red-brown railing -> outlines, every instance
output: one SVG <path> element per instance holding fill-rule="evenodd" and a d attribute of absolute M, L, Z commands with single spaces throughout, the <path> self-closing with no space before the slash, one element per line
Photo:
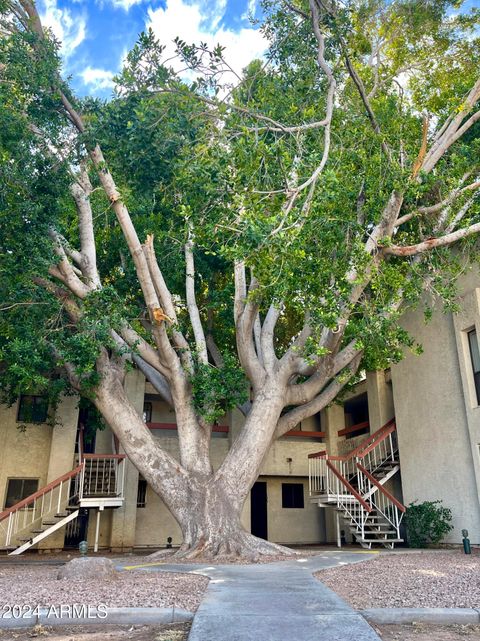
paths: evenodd
<path fill-rule="evenodd" d="M 123 462 L 126 457 L 122 454 L 83 454 L 82 462 L 72 470 L 60 476 L 29 496 L 6 509 L 0 513 L 0 547 L 15 547 L 19 536 L 24 532 L 29 537 L 32 530 L 38 529 L 46 521 L 55 521 L 59 516 L 63 517 L 68 507 L 81 505 L 83 499 L 97 500 L 113 497 L 123 498 L 124 492 L 124 467 Z"/>
<path fill-rule="evenodd" d="M 370 427 L 370 425 L 368 421 L 366 421 L 350 426 L 338 431 L 338 436 L 344 436 L 365 430 L 365 429 Z"/>
<path fill-rule="evenodd" d="M 379 468 L 384 469 L 386 463 L 391 462 L 393 466 L 386 469 L 394 469 L 396 464 L 397 448 L 395 433 L 396 429 L 395 420 L 392 419 L 378 431 L 364 439 L 355 449 L 343 456 L 330 456 L 325 450 L 309 455 L 309 486 L 311 495 L 325 496 L 329 501 L 333 501 L 347 513 L 363 538 L 369 513 L 374 510 L 393 526 L 399 539 L 399 527 L 405 508 L 383 485 L 373 474 Z M 356 479 L 357 490 L 351 483 L 351 479 Z M 353 503 L 357 504 L 356 510 Z"/>
<path fill-rule="evenodd" d="M 294 430 L 291 430 L 283 435 L 286 437 L 315 438 L 321 439 L 326 437 L 326 432 L 322 431 Z M 176 423 L 166 423 L 148 422 L 146 424 L 149 429 L 154 430 L 177 430 L 178 428 Z M 229 426 L 225 425 L 215 425 L 211 428 L 213 433 L 229 433 Z"/>
<path fill-rule="evenodd" d="M 154 430 L 158 429 L 161 430 L 177 430 L 178 428 L 176 423 L 164 423 L 148 422 L 146 424 L 149 429 Z M 212 428 L 212 432 L 219 433 L 229 433 L 229 426 L 225 425 L 214 425 Z"/>
<path fill-rule="evenodd" d="M 82 471 L 83 465 L 76 466 L 76 468 L 54 480 L 36 492 L 0 513 L 0 523 L 12 513 L 32 505 L 40 498 L 49 493 L 66 482 L 73 478 Z"/>
<path fill-rule="evenodd" d="M 348 491 L 352 495 L 353 495 L 362 506 L 367 512 L 371 512 L 372 508 L 363 498 L 353 487 L 343 475 L 327 460 L 326 466 L 330 469 L 340 482 Z M 337 494 L 341 494 L 338 491 Z"/>
<path fill-rule="evenodd" d="M 368 436 L 354 449 L 347 454 L 342 456 L 328 456 L 328 460 L 340 460 L 344 461 L 349 460 L 355 457 L 362 457 L 368 453 L 370 446 L 375 447 L 376 442 L 383 440 L 390 434 L 396 431 L 395 418 L 392 419 L 379 429 L 379 430 Z M 317 458 L 321 458 L 327 456 L 327 453 L 324 449 L 323 451 L 312 453 L 308 455 L 308 459 Z"/>
<path fill-rule="evenodd" d="M 397 499 L 369 472 L 359 463 L 357 463 L 357 467 L 362 473 L 370 482 L 372 484 L 377 487 L 385 497 L 399 509 L 402 513 L 406 513 L 406 507 Z"/>

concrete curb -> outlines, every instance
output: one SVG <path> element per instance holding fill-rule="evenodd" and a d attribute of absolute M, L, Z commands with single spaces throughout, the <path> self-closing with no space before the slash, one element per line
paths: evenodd
<path fill-rule="evenodd" d="M 391 624 L 403 624 L 422 623 L 438 625 L 448 625 L 459 624 L 463 625 L 474 624 L 480 624 L 480 610 L 465 608 L 378 608 L 358 611 L 369 623 L 382 624 L 386 625 Z"/>
<path fill-rule="evenodd" d="M 32 627 L 36 625 L 53 626 L 80 625 L 152 625 L 187 622 L 192 621 L 194 616 L 192 612 L 174 607 L 170 608 L 142 608 L 138 607 L 126 608 L 99 608 L 77 605 L 59 607 L 40 608 L 37 614 L 11 612 L 9 617 L 4 613 L 0 613 L 0 629 L 25 628 Z"/>

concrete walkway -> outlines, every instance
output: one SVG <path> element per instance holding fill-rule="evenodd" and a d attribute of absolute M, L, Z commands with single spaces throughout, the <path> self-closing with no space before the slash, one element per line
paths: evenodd
<path fill-rule="evenodd" d="M 379 641 L 379 637 L 363 618 L 337 595 L 312 576 L 313 571 L 366 560 L 373 557 L 375 553 L 350 553 L 326 552 L 313 557 L 305 557 L 286 562 L 257 565 L 221 565 L 217 566 L 146 564 L 141 568 L 147 571 L 167 571 L 192 572 L 209 576 L 211 580 L 204 599 L 195 616 L 188 641 Z"/>

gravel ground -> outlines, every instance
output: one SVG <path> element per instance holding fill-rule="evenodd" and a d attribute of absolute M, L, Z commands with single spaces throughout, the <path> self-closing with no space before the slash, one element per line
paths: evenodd
<path fill-rule="evenodd" d="M 191 624 L 173 624 L 162 626 L 99 626 L 92 625 L 84 626 L 52 627 L 37 626 L 27 630 L 0 630 L 0 641 L 29 641 L 33 638 L 49 641 L 186 641 Z"/>
<path fill-rule="evenodd" d="M 93 606 L 104 604 L 111 607 L 169 607 L 174 606 L 192 611 L 197 609 L 202 599 L 209 581 L 206 577 L 191 574 L 169 573 L 149 573 L 132 570 L 119 573 L 117 578 L 109 581 L 82 580 L 76 581 L 57 579 L 58 567 L 37 565 L 33 566 L 0 567 L 0 609 L 9 605 L 50 606 L 81 604 Z"/>
<path fill-rule="evenodd" d="M 374 626 L 377 632 L 381 637 L 383 641 L 480 641 L 480 626 L 469 626 L 458 625 L 450 626 L 437 626 L 418 624 L 413 625 L 404 625 Z"/>
<path fill-rule="evenodd" d="M 480 608 L 480 553 L 478 549 L 471 556 L 456 551 L 425 551 L 418 553 L 407 553 L 381 554 L 373 560 L 320 571 L 315 576 L 357 609 L 387 607 L 439 607 Z"/>

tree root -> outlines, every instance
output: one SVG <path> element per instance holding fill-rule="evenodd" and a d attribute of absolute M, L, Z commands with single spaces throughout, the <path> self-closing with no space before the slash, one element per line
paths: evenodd
<path fill-rule="evenodd" d="M 272 556 L 279 557 L 297 556 L 297 552 L 289 548 L 254 536 L 246 532 L 242 532 L 228 538 L 215 536 L 210 538 L 201 537 L 195 542 L 182 544 L 179 549 L 174 552 L 170 550 L 164 550 L 153 553 L 149 558 L 167 558 L 173 562 L 177 560 L 208 560 L 223 559 L 232 561 L 243 560 L 257 562 L 264 558 Z"/>

